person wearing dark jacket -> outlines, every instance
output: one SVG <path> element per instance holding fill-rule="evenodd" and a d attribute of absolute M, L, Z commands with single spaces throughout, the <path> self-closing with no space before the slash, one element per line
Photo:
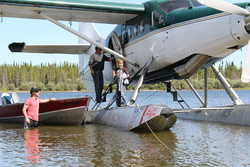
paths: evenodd
<path fill-rule="evenodd" d="M 102 49 L 98 47 L 95 48 L 95 53 L 90 56 L 89 63 L 90 70 L 94 81 L 96 97 L 96 101 L 97 103 L 101 103 L 102 101 L 102 94 L 104 83 L 103 77 L 104 63 L 106 61 L 110 61 L 110 58 L 109 58 L 102 53 Z"/>

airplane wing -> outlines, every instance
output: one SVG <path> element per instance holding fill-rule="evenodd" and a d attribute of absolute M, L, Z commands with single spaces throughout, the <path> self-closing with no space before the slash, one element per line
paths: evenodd
<path fill-rule="evenodd" d="M 42 53 L 59 54 L 81 54 L 86 53 L 91 46 L 90 44 L 85 44 L 67 45 L 27 45 L 24 43 L 13 43 L 9 45 L 9 48 L 11 52 L 18 52 L 35 53 Z"/>
<path fill-rule="evenodd" d="M 41 12 L 54 19 L 58 20 L 85 22 L 107 23 L 114 24 L 123 24 L 127 20 L 132 18 L 140 14 L 144 13 L 144 5 L 142 4 L 136 3 L 130 0 L 126 2 L 121 2 L 109 0 L 0 0 L 0 17 L 11 17 L 22 18 L 43 19 L 37 13 Z"/>

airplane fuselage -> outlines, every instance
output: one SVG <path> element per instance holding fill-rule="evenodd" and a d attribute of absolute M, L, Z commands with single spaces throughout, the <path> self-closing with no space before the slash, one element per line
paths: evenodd
<path fill-rule="evenodd" d="M 187 0 L 186 3 L 180 4 L 170 4 L 170 1 L 160 3 L 152 1 L 145 3 L 146 14 L 138 16 L 126 22 L 127 24 L 119 25 L 114 29 L 113 33 L 116 33 L 123 48 L 123 52 L 126 57 L 140 65 L 142 68 L 153 56 L 153 61 L 145 78 L 145 83 L 152 83 L 174 79 L 181 79 L 190 77 L 193 74 L 200 68 L 213 63 L 236 51 L 237 50 L 247 44 L 250 36 L 245 27 L 245 21 L 243 16 L 229 14 L 199 5 L 195 0 L 189 1 Z M 131 65 L 127 64 L 130 73 L 135 73 L 137 69 Z M 107 39 L 107 45 L 113 49 L 111 35 Z M 246 8 L 248 4 L 246 3 L 241 3 L 240 6 Z"/>

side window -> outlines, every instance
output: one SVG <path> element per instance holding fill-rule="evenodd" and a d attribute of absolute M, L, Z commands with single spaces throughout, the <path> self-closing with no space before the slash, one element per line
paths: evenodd
<path fill-rule="evenodd" d="M 134 26 L 131 26 L 131 38 L 134 38 L 135 36 Z"/>
<path fill-rule="evenodd" d="M 135 25 L 134 28 L 134 36 L 137 36 L 138 34 L 138 27 L 137 29 L 138 25 Z"/>
<path fill-rule="evenodd" d="M 127 26 L 127 31 L 128 39 L 131 39 L 131 31 L 129 26 Z"/>
<path fill-rule="evenodd" d="M 143 19 L 140 23 L 139 28 L 139 32 L 144 32 L 144 23 Z"/>
<path fill-rule="evenodd" d="M 164 15 L 160 14 L 158 11 L 153 11 L 152 14 L 152 26 L 155 26 L 160 25 L 164 23 Z"/>
<path fill-rule="evenodd" d="M 169 1 L 161 3 L 160 6 L 160 8 L 166 12 L 167 13 L 168 13 L 174 10 L 182 8 L 189 8 L 190 6 L 190 4 L 188 0 L 169 0 Z"/>
<path fill-rule="evenodd" d="M 145 16 L 138 16 L 133 19 L 128 21 L 127 23 L 126 21 L 126 24 L 125 29 L 124 27 L 126 34 L 125 32 L 126 36 L 125 34 L 126 37 L 123 38 L 125 43 L 126 43 L 130 40 L 137 37 L 141 33 L 145 31 L 145 25 L 146 21 L 144 17 Z"/>
<path fill-rule="evenodd" d="M 127 39 L 127 35 L 126 26 L 124 25 L 122 25 L 122 43 L 125 43 Z"/>
<path fill-rule="evenodd" d="M 129 29 L 131 30 L 129 30 L 130 32 L 130 39 L 134 37 L 133 25 L 132 27 L 131 25 Z"/>

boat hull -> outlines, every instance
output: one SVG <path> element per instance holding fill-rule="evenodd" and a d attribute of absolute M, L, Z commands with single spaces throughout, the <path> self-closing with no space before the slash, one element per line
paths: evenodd
<path fill-rule="evenodd" d="M 89 101 L 89 97 L 82 97 L 84 98 L 64 99 L 49 102 L 47 103 L 41 103 L 39 109 L 39 124 L 54 125 L 80 125 L 84 121 L 86 112 L 88 108 Z M 5 123 L 23 123 L 24 121 L 24 115 L 23 117 L 22 111 L 23 103 L 18 103 L 16 104 L 4 105 L 0 107 L 0 122 Z"/>

